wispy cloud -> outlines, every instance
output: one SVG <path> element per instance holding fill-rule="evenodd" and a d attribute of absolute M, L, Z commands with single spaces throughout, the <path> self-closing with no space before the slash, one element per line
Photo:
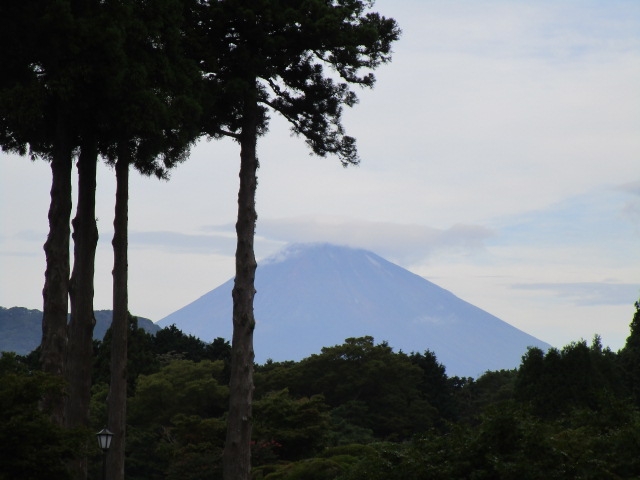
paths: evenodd
<path fill-rule="evenodd" d="M 47 235 L 45 231 L 39 231 L 32 229 L 27 230 L 22 230 L 16 233 L 10 237 L 8 236 L 0 237 L 0 241 L 5 240 L 15 240 L 23 242 L 39 242 L 43 243 L 46 239 Z"/>
<path fill-rule="evenodd" d="M 326 242 L 365 248 L 404 263 L 408 263 L 425 260 L 437 251 L 458 251 L 469 252 L 484 248 L 485 241 L 495 234 L 490 229 L 477 225 L 455 225 L 446 229 L 439 229 L 421 225 L 386 222 L 373 222 L 340 217 L 313 216 L 282 219 L 266 219 L 261 221 L 258 227 L 259 234 L 264 238 L 292 243 L 307 242 Z"/>
<path fill-rule="evenodd" d="M 193 234 L 168 231 L 134 231 L 129 234 L 129 243 L 132 248 L 154 248 L 171 253 L 212 254 L 232 254 L 235 250 L 235 237 L 230 235 L 222 234 Z"/>
<path fill-rule="evenodd" d="M 630 223 L 634 225 L 635 233 L 640 236 L 640 180 L 624 184 L 619 186 L 619 190 L 628 194 L 632 197 L 627 199 L 621 211 L 623 217 L 629 221 Z"/>
<path fill-rule="evenodd" d="M 640 214 L 640 200 L 634 190 L 635 182 L 625 187 L 601 188 L 576 196 L 569 197 L 546 208 L 497 219 L 491 224 L 500 233 L 492 241 L 492 245 L 528 245 L 538 247 L 571 247 L 577 249 L 595 245 L 603 252 L 608 252 L 614 257 L 640 258 Z"/>
<path fill-rule="evenodd" d="M 582 283 L 547 283 L 513 284 L 512 288 L 521 290 L 542 291 L 549 292 L 560 298 L 571 302 L 576 305 L 630 305 L 640 297 L 640 283 L 632 284 L 628 283 L 592 282 L 586 282 Z"/>
<path fill-rule="evenodd" d="M 635 195 L 640 197 L 640 180 L 636 180 L 638 181 L 629 182 L 618 186 L 618 189 L 625 192 Z"/>
<path fill-rule="evenodd" d="M 42 254 L 40 253 L 42 252 L 26 251 L 4 250 L 0 250 L 0 256 L 8 258 L 14 258 L 12 257 L 21 258 L 40 258 Z"/>

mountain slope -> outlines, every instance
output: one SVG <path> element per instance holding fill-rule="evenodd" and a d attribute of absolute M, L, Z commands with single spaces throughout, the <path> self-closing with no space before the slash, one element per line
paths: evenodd
<path fill-rule="evenodd" d="M 257 362 L 261 363 L 270 358 L 277 361 L 297 360 L 318 352 L 324 346 L 341 344 L 345 338 L 370 335 L 378 342 L 386 341 L 397 350 L 423 352 L 430 349 L 446 367 L 448 375 L 477 376 L 485 371 L 517 367 L 528 346 L 536 346 L 546 349 L 549 345 L 525 333 L 430 282 L 368 251 L 325 244 L 291 246 L 260 264 L 256 274 L 255 310 L 257 323 L 254 339 Z M 229 281 L 158 322 L 162 327 L 174 324 L 184 332 L 210 342 L 216 337 L 232 338 L 232 307 L 231 292 L 234 280 Z"/>
<path fill-rule="evenodd" d="M 14 307 L 8 308 L 0 307 L 0 352 L 14 352 L 20 355 L 25 355 L 31 352 L 40 344 L 42 336 L 42 311 L 20 307 Z M 112 311 L 108 310 L 99 310 L 94 312 L 96 323 L 93 334 L 94 339 L 102 339 L 111 323 Z M 138 317 L 138 326 L 148 332 L 155 334 L 160 328 L 149 319 Z"/>

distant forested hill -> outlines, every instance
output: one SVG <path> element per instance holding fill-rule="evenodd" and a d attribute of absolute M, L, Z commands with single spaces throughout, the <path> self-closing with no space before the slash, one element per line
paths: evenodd
<path fill-rule="evenodd" d="M 23 356 L 31 352 L 40 344 L 42 333 L 41 325 L 42 319 L 42 310 L 32 310 L 21 307 L 14 307 L 10 308 L 0 307 L 0 351 L 12 351 Z M 93 337 L 101 340 L 112 322 L 112 310 L 100 310 L 94 312 L 96 320 Z M 160 328 L 149 319 L 138 317 L 138 323 L 139 327 L 150 333 L 156 333 Z"/>

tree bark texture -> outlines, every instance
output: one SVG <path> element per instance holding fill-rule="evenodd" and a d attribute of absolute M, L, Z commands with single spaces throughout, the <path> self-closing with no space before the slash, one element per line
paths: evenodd
<path fill-rule="evenodd" d="M 65 376 L 69 395 L 65 400 L 65 425 L 70 429 L 89 426 L 91 390 L 91 381 L 93 358 L 93 331 L 96 322 L 93 309 L 95 258 L 98 236 L 95 214 L 96 175 L 98 153 L 95 140 L 89 139 L 83 143 L 77 165 L 78 171 L 78 202 L 75 217 L 73 221 L 74 262 L 69 287 L 70 308 L 71 312 L 68 328 L 68 341 L 65 368 Z M 71 463 L 72 476 L 78 480 L 87 478 L 87 455 L 79 454 Z"/>
<path fill-rule="evenodd" d="M 56 131 L 56 138 L 51 163 L 52 183 L 48 216 L 49 222 L 49 232 L 44 247 L 46 262 L 45 281 L 43 291 L 43 309 L 41 355 L 42 367 L 45 372 L 63 378 L 67 337 L 68 298 L 70 267 L 69 244 L 72 201 L 71 173 L 72 169 L 72 151 L 67 135 L 64 119 L 59 115 Z M 59 396 L 43 398 L 43 408 L 51 413 L 53 421 L 62 427 L 64 423 L 64 398 Z"/>
<path fill-rule="evenodd" d="M 108 400 L 108 428 L 114 434 L 107 458 L 107 477 L 111 480 L 124 480 L 125 446 L 127 384 L 127 348 L 129 323 L 128 302 L 128 210 L 129 158 L 125 155 L 121 155 L 115 166 L 117 183 L 114 223 L 114 236 L 112 242 L 114 257 L 113 280 L 113 307 L 110 375 L 110 386 Z"/>
<path fill-rule="evenodd" d="M 233 302 L 233 326 L 230 386 L 230 401 L 226 441 L 223 453 L 223 480 L 251 480 L 251 442 L 254 350 L 253 349 L 253 333 L 255 325 L 253 305 L 255 290 L 255 280 L 256 262 L 254 252 L 255 225 L 257 218 L 255 206 L 258 160 L 256 155 L 258 108 L 256 97 L 250 95 L 244 106 L 243 124 L 240 140 L 241 147 L 240 184 L 238 198 L 237 239 L 235 284 L 232 292 Z"/>

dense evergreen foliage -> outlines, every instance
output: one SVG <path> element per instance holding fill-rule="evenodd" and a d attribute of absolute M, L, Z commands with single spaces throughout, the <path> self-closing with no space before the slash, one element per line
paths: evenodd
<path fill-rule="evenodd" d="M 25 478 L 34 479 L 45 478 L 61 480 L 71 478 L 66 469 L 65 461 L 69 459 L 80 444 L 81 432 L 71 432 L 63 429 L 52 421 L 49 412 L 40 408 L 41 400 L 47 391 L 59 392 L 64 388 L 60 379 L 30 368 L 24 360 L 11 353 L 3 353 L 0 359 L 0 432 L 0 442 L 3 458 L 0 470 L 0 479 Z"/>
<path fill-rule="evenodd" d="M 638 478 L 640 474 L 640 413 L 635 385 L 639 303 L 625 347 L 617 353 L 602 347 L 598 336 L 589 344 L 583 340 L 545 352 L 530 348 L 517 370 L 488 372 L 476 379 L 450 377 L 432 352 L 412 353 L 395 352 L 386 342 L 376 344 L 372 337 L 351 338 L 298 362 L 271 362 L 256 366 L 252 456 L 254 478 L 269 480 L 319 479 L 327 480 L 500 479 L 603 479 Z M 170 326 L 153 335 L 139 328 L 134 316 L 130 320 L 126 477 L 133 479 L 222 479 L 221 457 L 224 444 L 229 390 L 228 368 L 231 346 L 221 337 L 209 345 Z M 40 449 L 41 465 L 34 464 L 33 478 L 41 478 L 40 467 L 45 465 L 58 478 L 66 478 L 62 461 L 77 441 L 75 434 L 58 428 L 36 407 L 43 389 L 60 388 L 60 382 L 37 370 L 37 354 L 26 358 L 4 353 L 0 361 L 4 445 L 13 445 L 9 473 L 29 463 L 34 449 Z M 105 422 L 110 331 L 102 342 L 96 340 L 92 408 L 92 426 L 97 432 Z M 99 451 L 91 452 L 91 472 L 98 474 L 100 465 Z M 9 437 L 22 439 L 18 446 Z"/>

